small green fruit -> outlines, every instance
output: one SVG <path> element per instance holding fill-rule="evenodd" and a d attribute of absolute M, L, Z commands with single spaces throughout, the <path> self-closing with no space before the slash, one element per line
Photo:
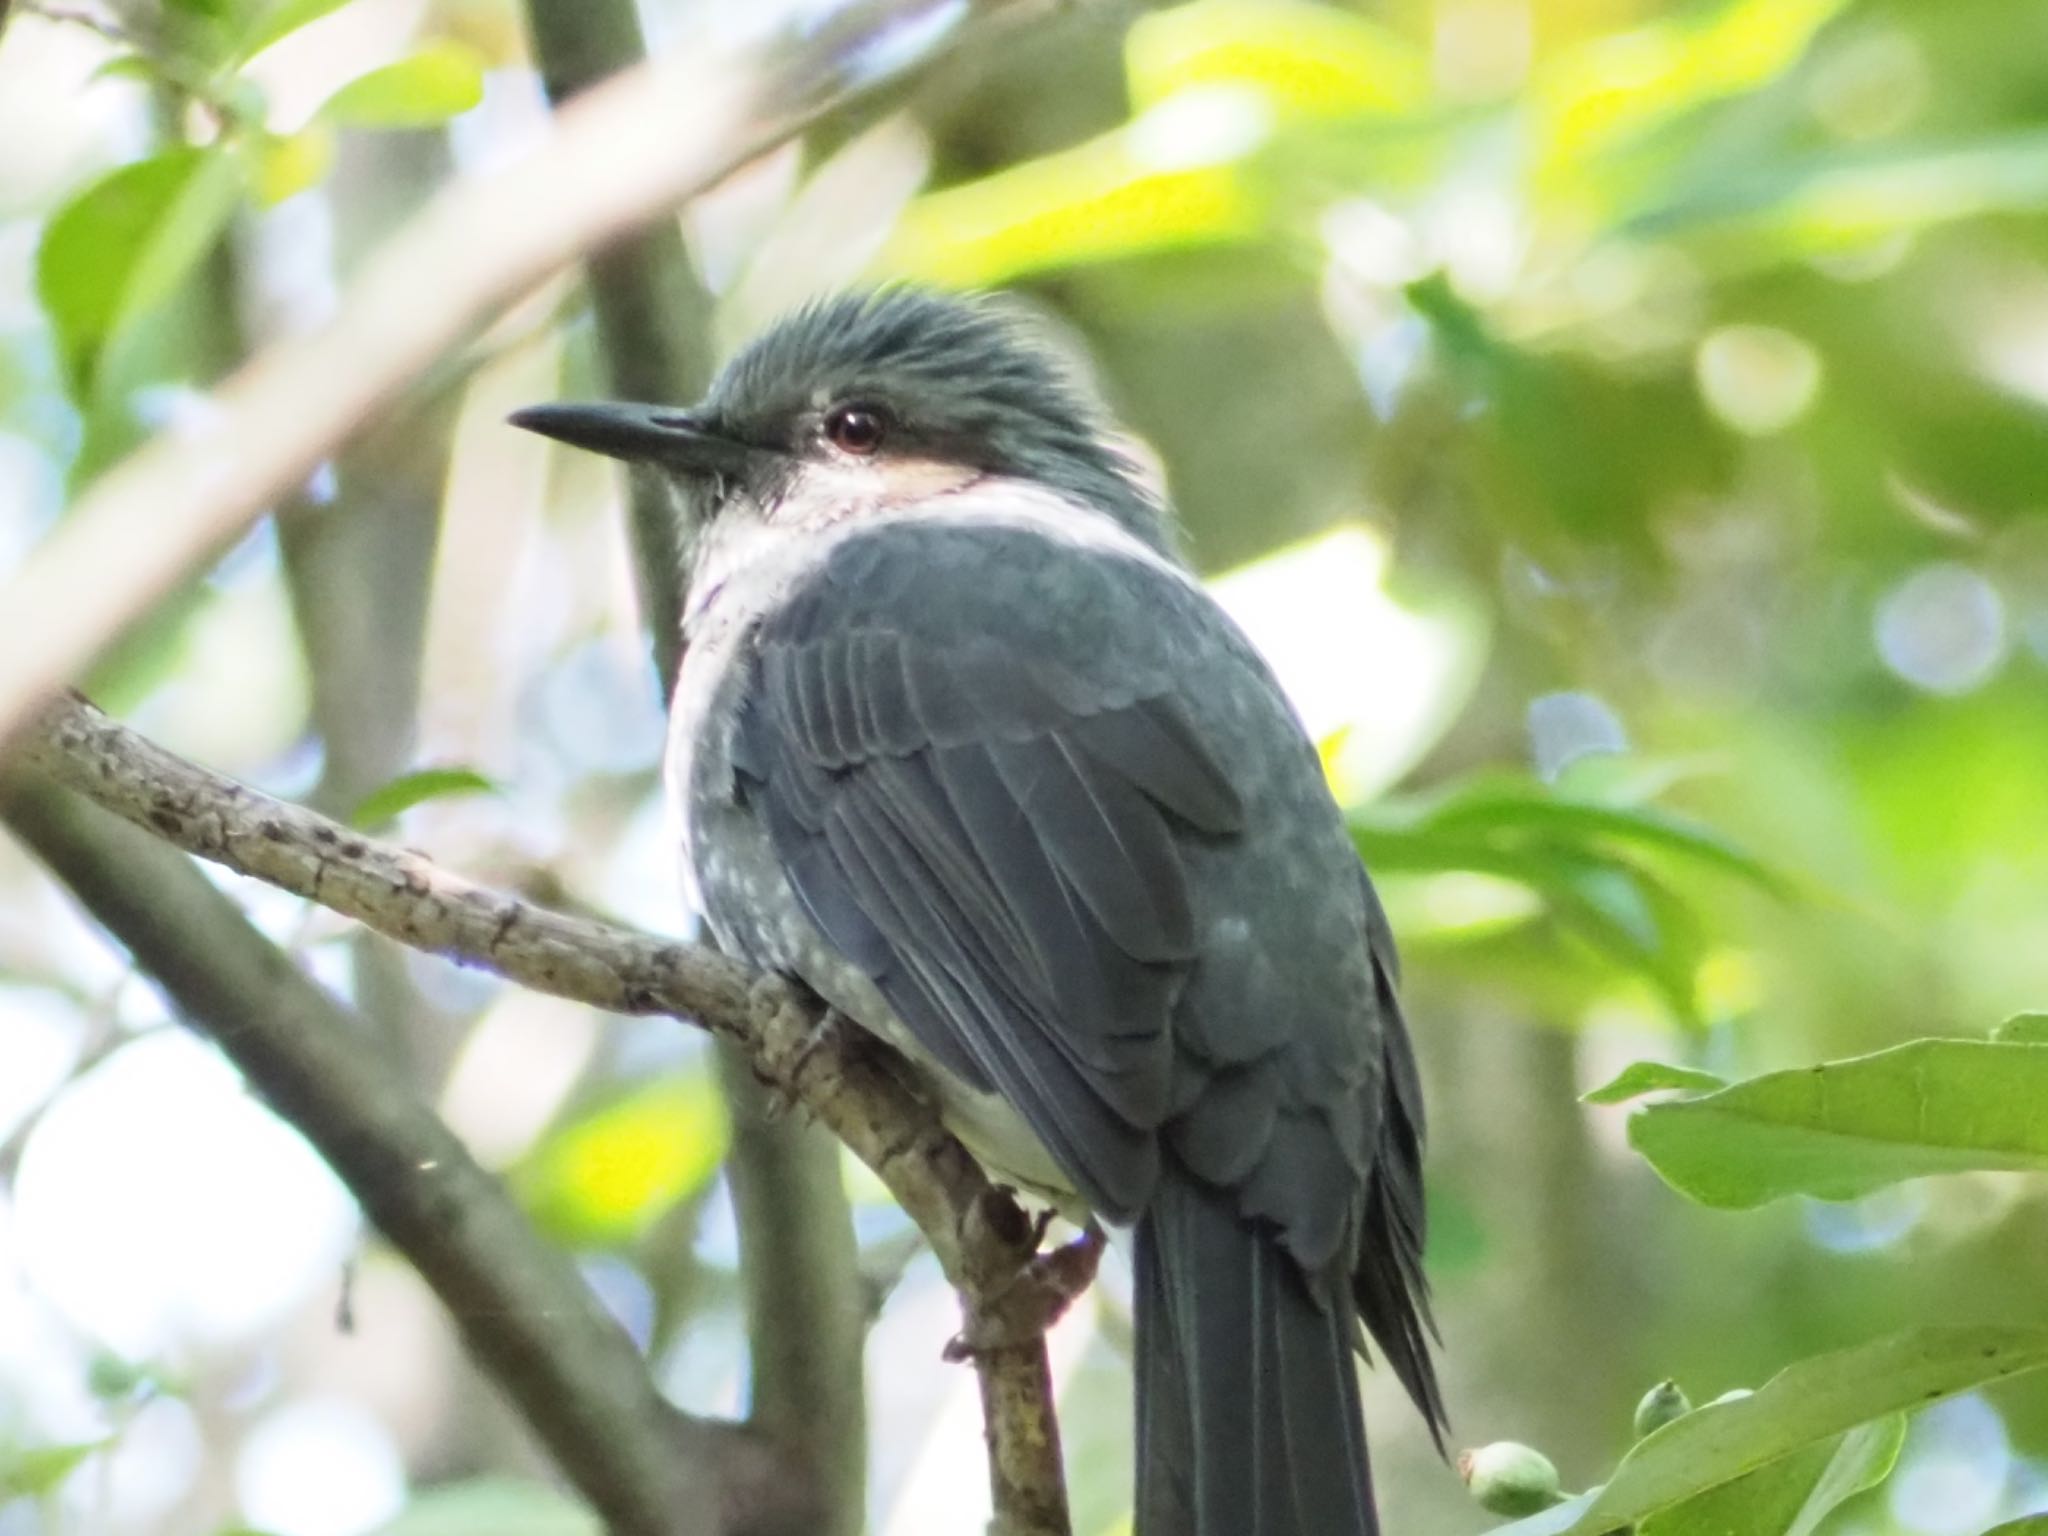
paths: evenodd
<path fill-rule="evenodd" d="M 1692 1405 L 1682 1388 L 1671 1378 L 1654 1385 L 1641 1399 L 1635 1410 L 1633 1423 L 1636 1438 L 1643 1438 L 1691 1411 Z"/>
<path fill-rule="evenodd" d="M 1504 1440 L 1462 1453 L 1458 1461 L 1459 1472 L 1476 1502 L 1490 1513 L 1517 1519 L 1547 1509 L 1562 1501 L 1558 1470 L 1548 1458 L 1529 1446 Z"/>

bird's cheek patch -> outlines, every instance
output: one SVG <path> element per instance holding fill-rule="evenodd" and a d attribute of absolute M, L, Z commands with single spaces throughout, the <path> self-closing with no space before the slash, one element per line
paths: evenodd
<path fill-rule="evenodd" d="M 915 504 L 959 491 L 979 479 L 982 472 L 970 466 L 922 458 L 887 459 L 876 466 L 882 485 L 882 503 L 892 508 Z"/>

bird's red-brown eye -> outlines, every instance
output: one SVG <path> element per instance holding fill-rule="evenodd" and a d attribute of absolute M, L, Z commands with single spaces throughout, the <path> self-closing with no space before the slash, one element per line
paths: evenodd
<path fill-rule="evenodd" d="M 882 415 L 872 407 L 849 404 L 835 407 L 826 416 L 824 426 L 827 439 L 841 451 L 858 456 L 871 455 L 879 448 L 885 435 L 885 425 Z"/>

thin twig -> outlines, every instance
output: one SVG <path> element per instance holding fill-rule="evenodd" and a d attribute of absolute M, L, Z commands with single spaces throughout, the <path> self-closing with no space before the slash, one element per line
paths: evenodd
<path fill-rule="evenodd" d="M 76 26 L 92 32 L 106 40 L 122 47 L 136 47 L 135 40 L 117 22 L 81 7 L 50 3 L 46 0 L 22 0 L 21 13 L 55 24 Z M 0 25 L 5 23 L 7 9 L 6 0 L 0 0 Z"/>
<path fill-rule="evenodd" d="M 1046 1320 L 1018 1280 L 1036 1245 L 1031 1225 L 939 1122 L 935 1110 L 909 1087 L 898 1062 L 862 1032 L 841 1026 L 814 1001 L 779 978 L 764 977 L 713 951 L 546 909 L 477 885 L 410 851 L 359 834 L 301 807 L 275 800 L 175 756 L 71 695 L 46 708 L 20 745 L 23 762 L 182 849 L 332 908 L 406 944 L 486 969 L 529 987 L 617 1012 L 665 1014 L 698 1023 L 741 1045 L 761 1076 L 811 1112 L 878 1175 L 931 1243 L 935 1256 L 962 1298 L 966 1337 L 1010 1341 L 977 1350 L 998 1520 L 1013 1536 L 1067 1536 L 1069 1525 L 1053 1399 L 1039 1332 Z"/>

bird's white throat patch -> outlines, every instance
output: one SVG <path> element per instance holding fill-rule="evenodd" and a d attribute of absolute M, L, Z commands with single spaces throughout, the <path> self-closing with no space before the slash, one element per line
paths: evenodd
<path fill-rule="evenodd" d="M 1064 496 L 1041 484 L 931 460 L 851 461 L 808 465 L 780 499 L 766 508 L 750 502 L 730 502 L 711 521 L 698 545 L 685 606 L 685 635 L 694 642 L 714 622 L 713 609 L 755 615 L 844 538 L 878 525 L 917 522 L 1024 529 L 1094 553 L 1118 555 L 1142 561 L 1192 584 L 1194 577 L 1185 567 L 1146 543 L 1101 509 Z"/>

